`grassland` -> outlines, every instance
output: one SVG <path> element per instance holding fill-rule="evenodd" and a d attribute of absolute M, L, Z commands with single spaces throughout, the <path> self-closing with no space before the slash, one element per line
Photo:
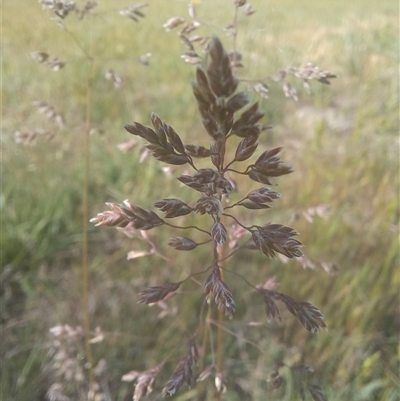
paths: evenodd
<path fill-rule="evenodd" d="M 271 84 L 270 99 L 261 101 L 268 122 L 275 128 L 264 140 L 263 147 L 284 146 L 284 159 L 292 163 L 296 172 L 277 181 L 283 199 L 259 218 L 292 225 L 301 233 L 307 256 L 317 263 L 315 269 L 305 269 L 297 262 L 272 261 L 247 252 L 230 261 L 230 268 L 244 274 L 252 283 L 260 283 L 276 275 L 282 292 L 317 305 L 325 314 L 329 332 L 311 336 L 288 314 L 280 324 L 266 323 L 263 308 L 243 282 L 229 281 L 238 303 L 236 316 L 226 327 L 238 335 L 226 334 L 227 400 L 295 400 L 292 374 L 286 370 L 284 392 L 267 390 L 266 378 L 279 359 L 289 364 L 304 363 L 316 369 L 314 381 L 321 383 L 330 401 L 399 400 L 399 254 L 398 241 L 399 203 L 398 4 L 394 1 L 324 1 L 252 1 L 256 14 L 240 23 L 238 46 L 244 57 L 241 77 L 267 76 L 280 68 L 310 61 L 339 75 L 329 88 L 313 84 L 314 93 L 311 97 L 301 90 L 301 82 L 292 81 L 300 90 L 300 102 L 286 100 L 278 84 Z M 2 365 L 1 372 L 2 400 L 43 400 L 52 380 L 48 353 L 49 329 L 59 324 L 82 325 L 81 296 L 82 185 L 84 172 L 84 114 L 89 66 L 83 51 L 89 50 L 94 60 L 93 97 L 91 107 L 91 150 L 89 200 L 91 217 L 104 209 L 104 202 L 127 199 L 146 208 L 162 197 L 181 197 L 190 200 L 191 193 L 177 185 L 174 175 L 166 176 L 155 160 L 138 161 L 139 146 L 129 153 L 120 153 L 117 144 L 131 139 L 121 126 L 133 120 L 149 125 L 152 110 L 172 125 L 187 143 L 207 143 L 189 84 L 195 69 L 180 59 L 183 49 L 174 31 L 166 34 L 161 25 L 171 16 L 186 15 L 186 1 L 151 0 L 140 24 L 118 15 L 118 8 L 127 4 L 121 1 L 100 2 L 96 18 L 79 21 L 74 17 L 66 19 L 67 32 L 57 26 L 35 0 L 4 1 L 3 6 L 3 87 L 1 220 L 2 224 Z M 206 252 L 177 254 L 165 245 L 171 233 L 161 229 L 152 237 L 162 251 L 176 262 L 172 265 L 155 256 L 126 261 L 126 252 L 143 248 L 142 243 L 129 240 L 116 231 L 90 228 L 90 310 L 93 327 L 100 326 L 105 335 L 104 341 L 93 346 L 95 360 L 106 359 L 112 401 L 129 399 L 130 385 L 119 380 L 129 370 L 146 370 L 170 355 L 174 362 L 180 355 L 178 348 L 196 324 L 203 291 L 193 285 L 167 303 L 169 316 L 159 319 L 159 310 L 136 305 L 137 294 L 144 286 L 182 279 L 189 271 L 201 270 L 208 262 Z M 230 1 L 202 1 L 198 7 L 199 18 L 219 28 L 228 25 L 233 12 Z M 38 128 L 55 131 L 55 138 L 27 146 L 14 143 L 13 133 Z M 31 103 L 36 100 L 46 100 L 64 115 L 65 127 L 60 129 L 40 115 Z M 31 60 L 31 51 L 44 51 L 67 62 L 65 69 L 55 72 Z M 302 213 L 321 204 L 330 204 L 330 215 L 308 223 Z M 117 89 L 103 76 L 110 67 L 124 78 L 124 89 Z M 228 48 L 231 38 L 211 26 L 203 28 L 202 34 L 218 33 Z M 135 59 L 146 52 L 153 53 L 148 67 L 141 65 Z M 327 274 L 319 263 L 336 264 L 336 274 Z M 182 391 L 176 400 L 193 400 L 193 393 Z M 257 343 L 265 352 L 261 353 L 243 339 Z M 173 361 L 162 375 L 160 384 L 174 366 Z M 255 321 L 265 323 L 258 328 L 246 323 Z M 244 192 L 249 184 L 238 181 Z"/>

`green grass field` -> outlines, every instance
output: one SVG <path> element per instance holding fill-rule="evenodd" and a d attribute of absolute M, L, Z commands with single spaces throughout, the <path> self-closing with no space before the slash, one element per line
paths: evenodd
<path fill-rule="evenodd" d="M 329 400 L 394 401 L 400 398 L 399 365 L 399 203 L 399 5 L 393 1 L 253 0 L 254 16 L 240 19 L 238 41 L 244 64 L 238 77 L 251 78 L 274 74 L 279 68 L 311 62 L 338 75 L 329 87 L 312 82 L 313 96 L 306 94 L 299 79 L 291 81 L 299 91 L 299 102 L 286 99 L 278 83 L 270 83 L 270 99 L 261 99 L 261 109 L 266 110 L 265 122 L 275 127 L 262 138 L 262 149 L 284 146 L 283 159 L 292 162 L 294 173 L 276 180 L 281 197 L 272 210 L 255 212 L 245 218 L 288 224 L 298 230 L 308 258 L 315 262 L 315 269 L 305 269 L 296 261 L 271 260 L 247 251 L 229 261 L 229 268 L 243 274 L 251 283 L 262 283 L 275 275 L 280 284 L 279 291 L 315 305 L 324 313 L 329 331 L 310 335 L 293 316 L 282 312 L 282 323 L 266 323 L 264 308 L 247 285 L 233 276 L 226 277 L 237 304 L 237 313 L 225 326 L 237 335 L 225 334 L 225 361 L 228 384 L 227 400 L 300 400 L 292 373 L 283 369 L 284 386 L 276 391 L 268 389 L 266 381 L 278 360 L 292 365 L 303 363 L 316 369 L 310 380 L 321 385 Z M 163 165 L 150 158 L 139 163 L 140 146 L 124 154 L 116 146 L 132 138 L 122 127 L 133 120 L 149 125 L 152 110 L 174 127 L 186 143 L 208 144 L 209 138 L 203 129 L 190 84 L 196 69 L 179 58 L 184 50 L 175 31 L 166 33 L 162 26 L 170 16 L 187 16 L 187 0 L 150 0 L 140 24 L 118 14 L 125 1 L 98 2 L 97 17 L 80 20 L 70 15 L 65 21 L 67 32 L 58 26 L 36 0 L 3 1 L 2 157 L 1 218 L 2 229 L 1 350 L 1 385 L 3 401 L 42 401 L 54 380 L 48 346 L 50 328 L 61 324 L 82 325 L 81 288 L 82 194 L 84 171 L 85 109 L 89 67 L 85 52 L 93 57 L 94 74 L 91 114 L 89 205 L 91 218 L 105 209 L 104 202 L 130 201 L 146 208 L 161 198 L 174 197 L 195 201 L 192 192 L 180 186 L 173 177 L 185 173 L 179 166 L 170 177 L 161 172 Z M 110 400 L 121 401 L 131 399 L 132 385 L 121 381 L 121 376 L 132 370 L 146 370 L 171 357 L 148 400 L 160 399 L 160 391 L 183 351 L 181 346 L 196 326 L 203 296 L 201 287 L 189 285 L 169 301 L 165 317 L 159 318 L 160 308 L 136 305 L 137 293 L 147 286 L 179 280 L 208 266 L 209 255 L 201 247 L 199 252 L 180 253 L 167 246 L 167 238 L 176 235 L 163 228 L 148 232 L 161 251 L 175 262 L 170 264 L 155 255 L 126 261 L 127 251 L 143 249 L 144 244 L 113 230 L 89 226 L 91 325 L 102 329 L 104 341 L 93 345 L 94 360 L 106 359 Z M 232 40 L 222 28 L 233 20 L 232 1 L 202 0 L 197 7 L 199 19 L 208 23 L 198 34 L 218 34 L 228 50 Z M 43 128 L 55 134 L 51 141 L 39 139 L 32 145 L 15 144 L 14 131 L 28 132 Z M 66 125 L 61 128 L 37 112 L 33 101 L 46 101 L 63 115 Z M 44 51 L 68 64 L 57 73 L 31 59 L 32 51 Z M 311 224 L 304 217 L 304 211 L 322 204 L 331 205 L 327 218 L 316 217 Z M 103 77 L 111 67 L 124 79 L 124 88 L 118 89 Z M 195 390 L 182 387 L 175 400 L 195 400 Z M 148 67 L 135 60 L 147 52 L 152 53 Z M 335 274 L 326 273 L 321 264 L 338 266 Z M 237 181 L 242 192 L 250 188 L 248 181 Z M 255 321 L 264 323 L 255 327 L 248 324 Z M 263 353 L 249 343 L 257 343 Z"/>

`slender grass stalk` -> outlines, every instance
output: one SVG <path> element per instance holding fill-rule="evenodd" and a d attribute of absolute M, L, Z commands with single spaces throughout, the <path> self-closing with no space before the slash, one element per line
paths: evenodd
<path fill-rule="evenodd" d="M 207 306 L 207 313 L 205 317 L 204 322 L 203 334 L 201 346 L 201 352 L 199 360 L 199 372 L 203 372 L 205 365 L 205 357 L 207 354 L 207 347 L 209 340 L 209 336 L 211 331 L 210 328 L 210 321 L 212 317 L 212 312 L 213 306 L 210 302 Z M 203 390 L 205 386 L 203 382 L 200 382 L 197 390 L 196 401 L 200 401 Z"/>
<path fill-rule="evenodd" d="M 223 355 L 224 347 L 224 332 L 223 328 L 224 318 L 224 312 L 221 308 L 218 311 L 217 343 L 217 372 L 221 374 L 223 369 L 223 365 L 224 353 Z M 218 247 L 218 260 L 223 260 L 219 264 L 220 267 L 223 267 L 225 259 L 228 253 L 228 243 L 226 242 Z M 222 396 L 222 392 L 217 392 L 217 400 L 221 400 Z M 221 216 L 221 223 L 225 225 L 225 216 Z M 221 268 L 221 279 L 224 280 L 224 272 Z M 223 201 L 224 207 L 226 203 Z"/>
<path fill-rule="evenodd" d="M 238 11 L 239 7 L 237 6 L 236 5 L 235 9 L 233 21 L 232 26 L 233 24 L 234 28 L 232 35 L 233 43 L 232 63 L 232 72 L 235 76 L 236 69 L 237 57 L 237 43 L 238 23 Z"/>
<path fill-rule="evenodd" d="M 89 376 L 89 398 L 92 398 L 94 385 L 93 359 L 90 341 L 90 332 L 91 326 L 90 322 L 89 299 L 89 271 L 88 248 L 88 233 L 89 211 L 89 203 L 88 194 L 90 171 L 90 141 L 91 119 L 92 97 L 92 90 L 94 74 L 94 61 L 92 57 L 93 40 L 92 36 L 93 26 L 93 22 L 91 19 L 91 25 L 89 31 L 90 39 L 90 43 L 88 59 L 89 67 L 87 83 L 85 107 L 85 115 L 84 144 L 83 148 L 84 156 L 84 176 L 82 192 L 83 197 L 82 202 L 82 265 L 82 302 L 85 336 L 85 347 L 87 363 L 87 367 Z"/>

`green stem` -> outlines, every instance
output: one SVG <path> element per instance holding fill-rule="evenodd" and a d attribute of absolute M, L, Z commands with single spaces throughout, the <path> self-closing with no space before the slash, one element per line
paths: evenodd
<path fill-rule="evenodd" d="M 238 20 L 238 7 L 235 7 L 235 10 L 234 17 L 232 25 L 234 26 L 233 37 L 233 59 L 232 71 L 233 75 L 235 75 L 235 71 L 236 67 L 235 67 L 237 60 L 237 40 Z"/>
<path fill-rule="evenodd" d="M 89 203 L 88 194 L 90 170 L 90 141 L 91 119 L 92 87 L 94 72 L 94 65 L 92 57 L 88 55 L 89 68 L 85 106 L 85 125 L 84 144 L 83 148 L 84 152 L 84 161 L 85 165 L 84 170 L 82 216 L 83 220 L 82 225 L 83 234 L 82 247 L 82 305 L 84 318 L 85 344 L 87 366 L 89 377 L 89 395 L 93 396 L 94 382 L 93 359 L 90 341 L 90 330 L 89 293 L 89 272 L 88 249 L 88 234 L 89 212 Z M 90 29 L 90 49 L 92 50 L 93 43 L 92 40 L 92 29 Z"/>

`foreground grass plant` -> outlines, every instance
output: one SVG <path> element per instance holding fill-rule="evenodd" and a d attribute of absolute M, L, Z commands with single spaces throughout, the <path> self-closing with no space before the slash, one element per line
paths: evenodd
<path fill-rule="evenodd" d="M 216 362 L 199 373 L 200 380 L 204 380 L 214 370 L 216 391 L 218 399 L 226 389 L 223 367 L 223 315 L 232 318 L 235 311 L 234 295 L 224 279 L 229 273 L 246 281 L 260 296 L 265 305 L 268 319 L 280 318 L 276 301 L 282 302 L 291 313 L 296 316 L 307 330 L 314 333 L 325 326 L 323 314 L 314 306 L 306 302 L 299 302 L 288 296 L 272 290 L 250 284 L 242 274 L 229 270 L 226 266 L 228 260 L 243 249 L 257 249 L 270 259 L 278 253 L 288 258 L 302 257 L 302 245 L 295 237 L 299 233 L 291 227 L 271 222 L 248 225 L 238 219 L 232 212 L 241 208 L 255 211 L 269 209 L 271 203 L 280 198 L 280 194 L 265 186 L 253 190 L 246 195 L 239 196 L 240 200 L 231 203 L 232 194 L 239 190 L 236 186 L 234 176 L 240 175 L 260 184 L 271 185 L 274 179 L 292 172 L 292 168 L 280 159 L 281 147 L 263 151 L 254 162 L 239 170 L 232 166 L 249 160 L 256 152 L 260 135 L 271 127 L 259 122 L 264 115 L 257 102 L 242 111 L 250 102 L 250 98 L 243 92 L 237 92 L 239 82 L 233 71 L 237 56 L 230 58 L 218 37 L 213 36 L 208 45 L 206 58 L 196 70 L 196 80 L 191 84 L 204 127 L 211 140 L 210 145 L 185 144 L 175 130 L 155 113 L 151 115 L 153 129 L 138 122 L 126 125 L 125 129 L 131 134 L 143 138 L 147 143 L 146 147 L 157 160 L 172 165 L 188 165 L 193 169 L 193 173 L 178 176 L 178 181 L 200 194 L 198 200 L 191 206 L 181 199 L 166 198 L 155 201 L 154 206 L 165 214 L 163 219 L 153 211 L 131 203 L 127 200 L 120 204 L 107 203 L 110 209 L 99 214 L 90 221 L 98 226 L 107 226 L 145 231 L 164 226 L 177 230 L 197 232 L 200 237 L 176 236 L 169 239 L 168 245 L 180 251 L 193 251 L 200 246 L 208 246 L 212 255 L 204 270 L 192 274 L 182 281 L 165 283 L 144 289 L 139 295 L 138 303 L 151 304 L 164 300 L 173 295 L 193 276 L 205 275 L 204 290 L 209 307 L 203 330 L 203 339 L 207 339 L 213 302 L 219 310 Z M 199 334 L 197 330 L 193 335 L 190 350 L 180 361 L 164 388 L 163 395 L 174 395 L 184 383 L 192 385 L 194 377 L 192 367 L 200 359 L 195 340 Z M 193 214 L 205 215 L 206 224 L 185 226 L 170 223 L 170 219 Z M 305 74 L 303 80 L 314 78 L 326 83 L 336 76 L 326 71 L 319 71 L 313 67 L 313 74 Z M 241 138 L 233 158 L 229 158 L 228 150 L 235 137 Z M 208 159 L 212 164 L 202 169 L 197 166 L 197 159 Z M 320 393 L 319 400 L 325 399 L 317 385 L 311 385 L 308 390 L 313 394 Z M 206 358 L 205 340 L 201 352 L 201 359 Z M 286 82 L 283 87 L 288 94 L 291 90 Z M 246 3 L 236 1 L 236 9 Z M 142 395 L 135 393 L 134 399 L 139 400 Z M 228 251 L 229 242 L 236 244 Z M 191 42 L 182 35 L 184 42 Z"/>

